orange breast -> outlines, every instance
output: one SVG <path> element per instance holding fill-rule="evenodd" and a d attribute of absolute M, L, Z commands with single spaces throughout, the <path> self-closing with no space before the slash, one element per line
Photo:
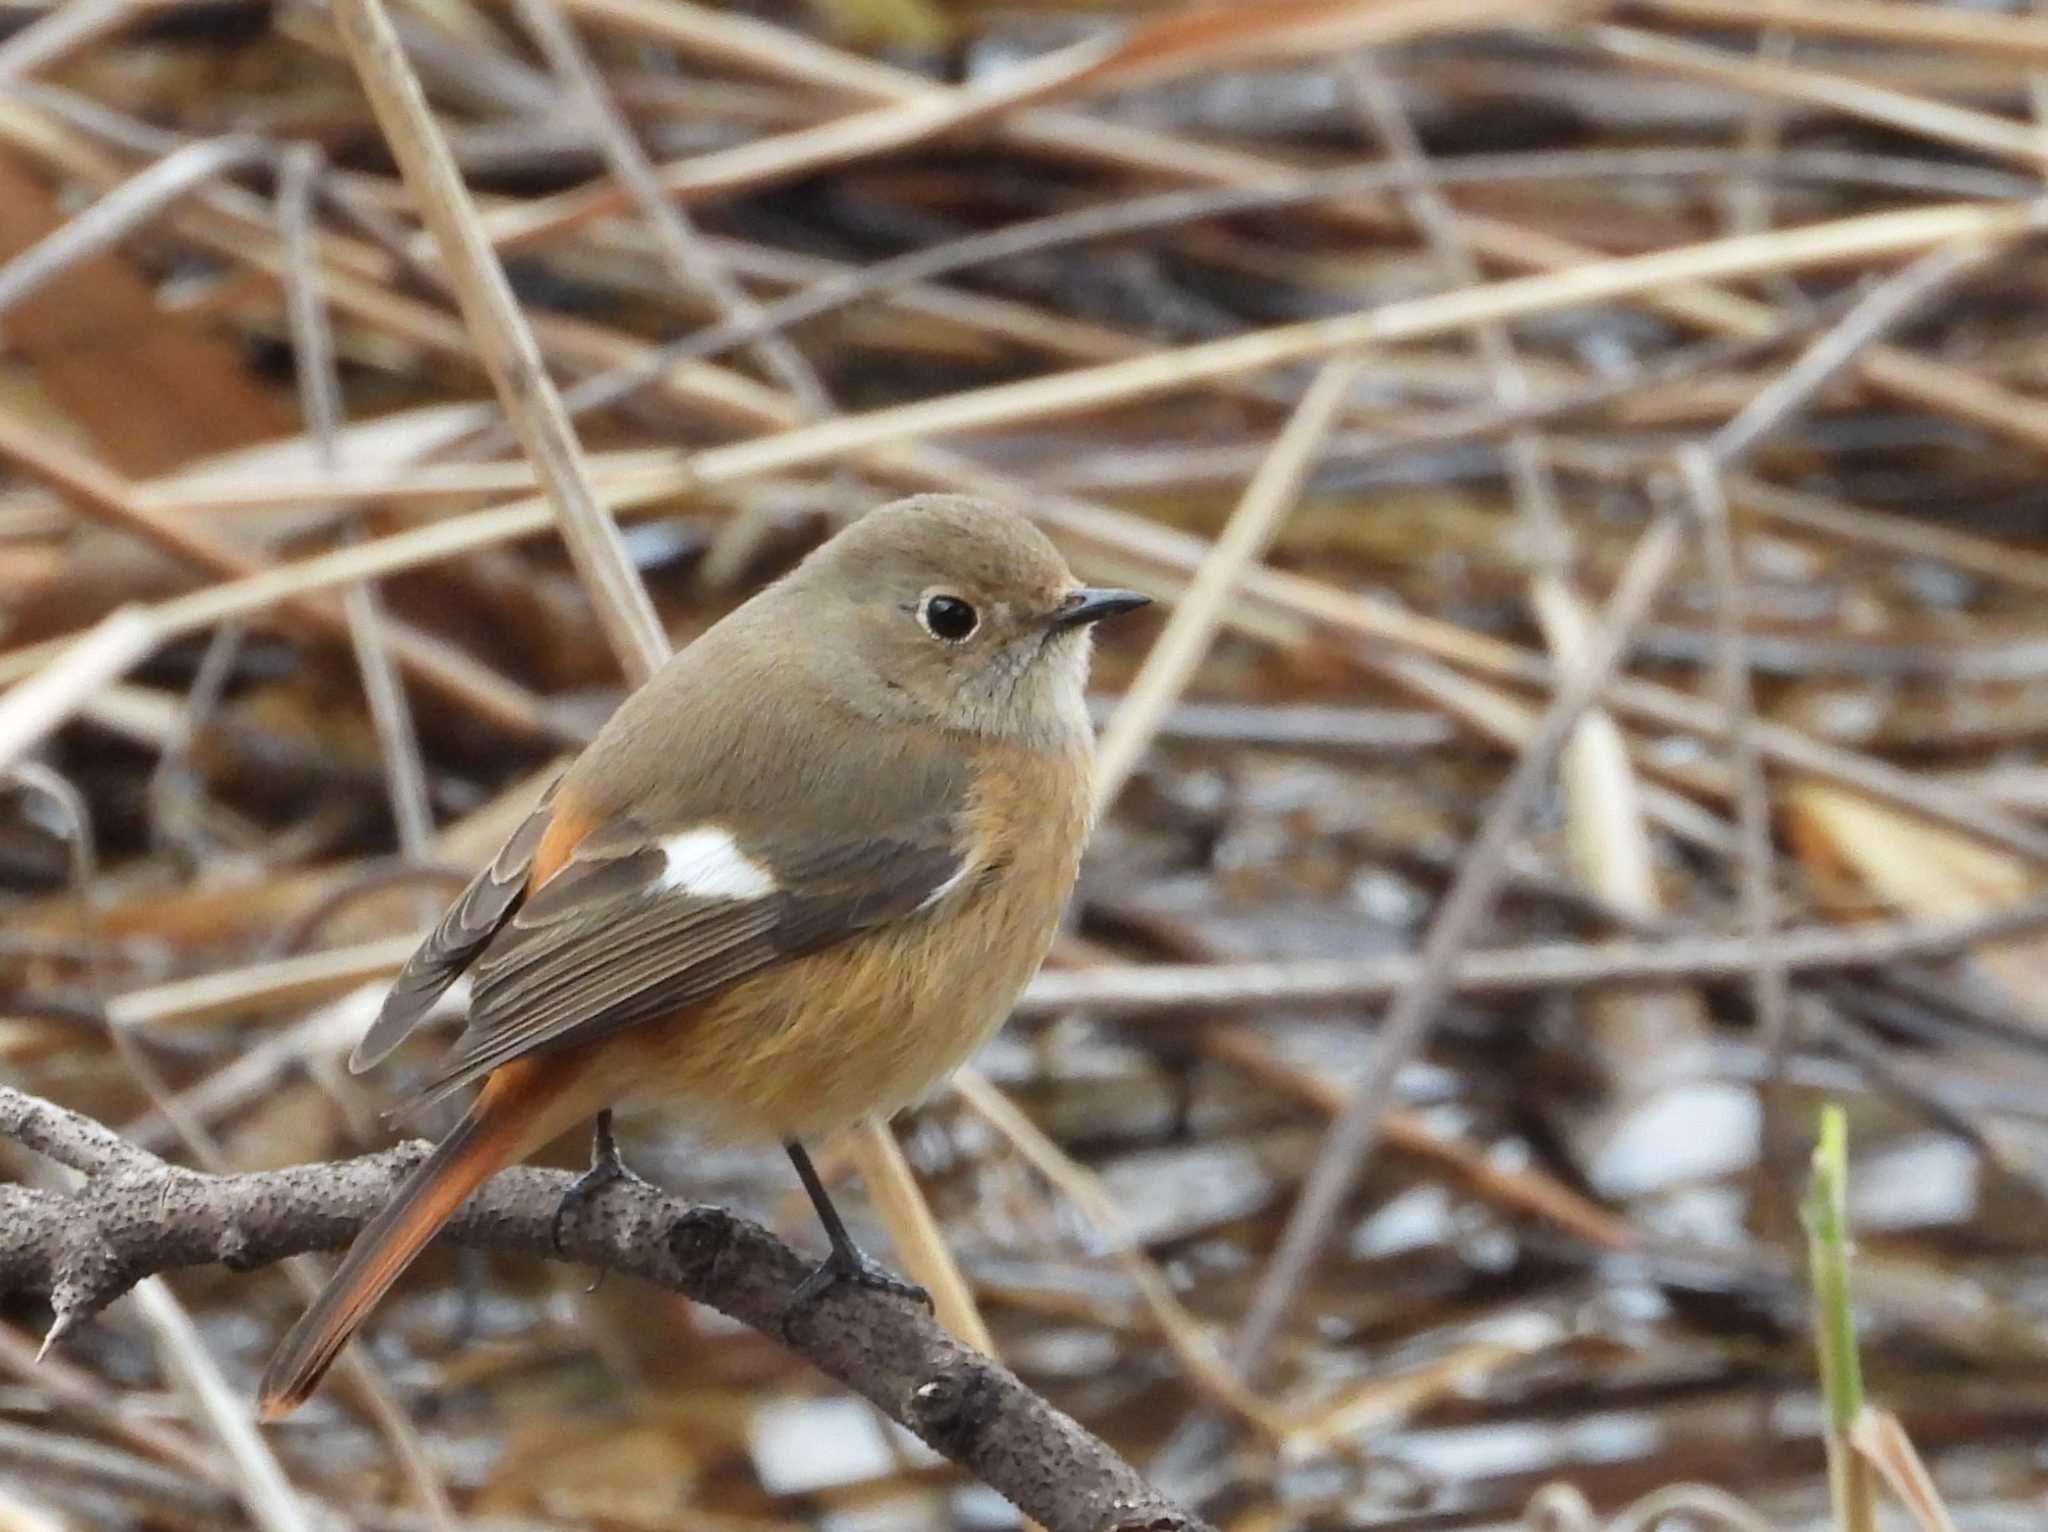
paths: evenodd
<path fill-rule="evenodd" d="M 674 1106 L 697 1128 L 718 1137 L 821 1138 L 875 1114 L 885 1116 L 922 1097 L 978 1048 L 1001 1023 L 1050 946 L 1078 864 L 1088 816 L 1086 761 L 1055 761 L 1018 750 L 987 760 L 969 817 L 976 869 L 930 911 L 750 978 L 683 1016 L 634 1027 L 593 1049 L 596 1064 L 623 1105 Z"/>

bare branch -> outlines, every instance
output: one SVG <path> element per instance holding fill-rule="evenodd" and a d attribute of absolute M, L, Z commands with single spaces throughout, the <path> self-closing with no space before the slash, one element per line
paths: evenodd
<path fill-rule="evenodd" d="M 644 1280 L 707 1304 L 779 1340 L 1007 1498 L 1052 1532 L 1198 1532 L 1206 1525 L 1160 1495 L 1106 1445 L 1000 1365 L 953 1339 L 919 1304 L 891 1295 L 844 1285 L 792 1316 L 788 1301 L 813 1263 L 765 1229 L 723 1210 L 686 1203 L 636 1181 L 619 1182 L 572 1204 L 553 1237 L 569 1174 L 528 1167 L 502 1173 L 471 1198 L 444 1231 L 454 1242 L 501 1252 L 567 1260 Z M 216 1177 L 168 1165 L 79 1114 L 18 1091 L 0 1087 L 0 1134 L 92 1177 L 70 1196 L 0 1186 L 0 1291 L 47 1294 L 62 1328 L 75 1326 L 149 1275 L 215 1262 L 242 1271 L 309 1250 L 338 1248 L 352 1239 L 429 1147 L 417 1142 L 354 1160 Z"/>

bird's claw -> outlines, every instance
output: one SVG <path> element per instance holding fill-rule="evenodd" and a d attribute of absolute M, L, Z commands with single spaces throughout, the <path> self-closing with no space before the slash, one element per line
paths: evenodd
<path fill-rule="evenodd" d="M 835 1249 L 808 1273 L 792 1293 L 785 1310 L 783 1326 L 786 1339 L 792 1322 L 836 1287 L 846 1284 L 909 1299 L 919 1304 L 929 1313 L 934 1311 L 934 1303 L 928 1291 L 921 1286 L 896 1275 L 858 1250 Z"/>
<path fill-rule="evenodd" d="M 562 1231 L 568 1218 L 607 1187 L 617 1182 L 646 1183 L 624 1164 L 608 1121 L 601 1120 L 594 1136 L 590 1163 L 562 1194 L 550 1222 L 550 1244 L 557 1256 L 566 1256 Z"/>

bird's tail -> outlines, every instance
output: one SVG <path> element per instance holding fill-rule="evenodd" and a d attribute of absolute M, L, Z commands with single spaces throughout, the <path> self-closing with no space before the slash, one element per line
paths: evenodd
<path fill-rule="evenodd" d="M 498 1170 L 530 1153 L 567 1127 L 549 1107 L 559 1092 L 536 1071 L 514 1065 L 496 1073 L 459 1124 L 403 1182 L 389 1203 L 362 1231 L 323 1290 L 277 1348 L 261 1380 L 256 1402 L 260 1420 L 278 1420 L 306 1400 L 371 1310 L 473 1190 Z"/>

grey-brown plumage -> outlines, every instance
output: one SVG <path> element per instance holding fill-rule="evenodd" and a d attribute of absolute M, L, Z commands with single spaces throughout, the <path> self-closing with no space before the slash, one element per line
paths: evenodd
<path fill-rule="evenodd" d="M 360 1066 L 389 1053 L 460 973 L 473 978 L 470 1024 L 423 1094 L 432 1101 L 482 1079 L 484 1087 L 438 1169 L 404 1192 L 280 1351 L 263 1386 L 268 1414 L 304 1397 L 348 1333 L 465 1193 L 493 1170 L 611 1105 L 670 1106 L 706 1132 L 797 1141 L 896 1110 L 931 1089 L 998 1025 L 1047 950 L 1089 826 L 1090 732 L 1083 697 L 1090 624 L 1144 598 L 1080 588 L 1043 534 L 1015 515 L 962 497 L 926 496 L 873 511 L 703 635 L 628 700 L 411 959 L 356 1057 Z"/>

